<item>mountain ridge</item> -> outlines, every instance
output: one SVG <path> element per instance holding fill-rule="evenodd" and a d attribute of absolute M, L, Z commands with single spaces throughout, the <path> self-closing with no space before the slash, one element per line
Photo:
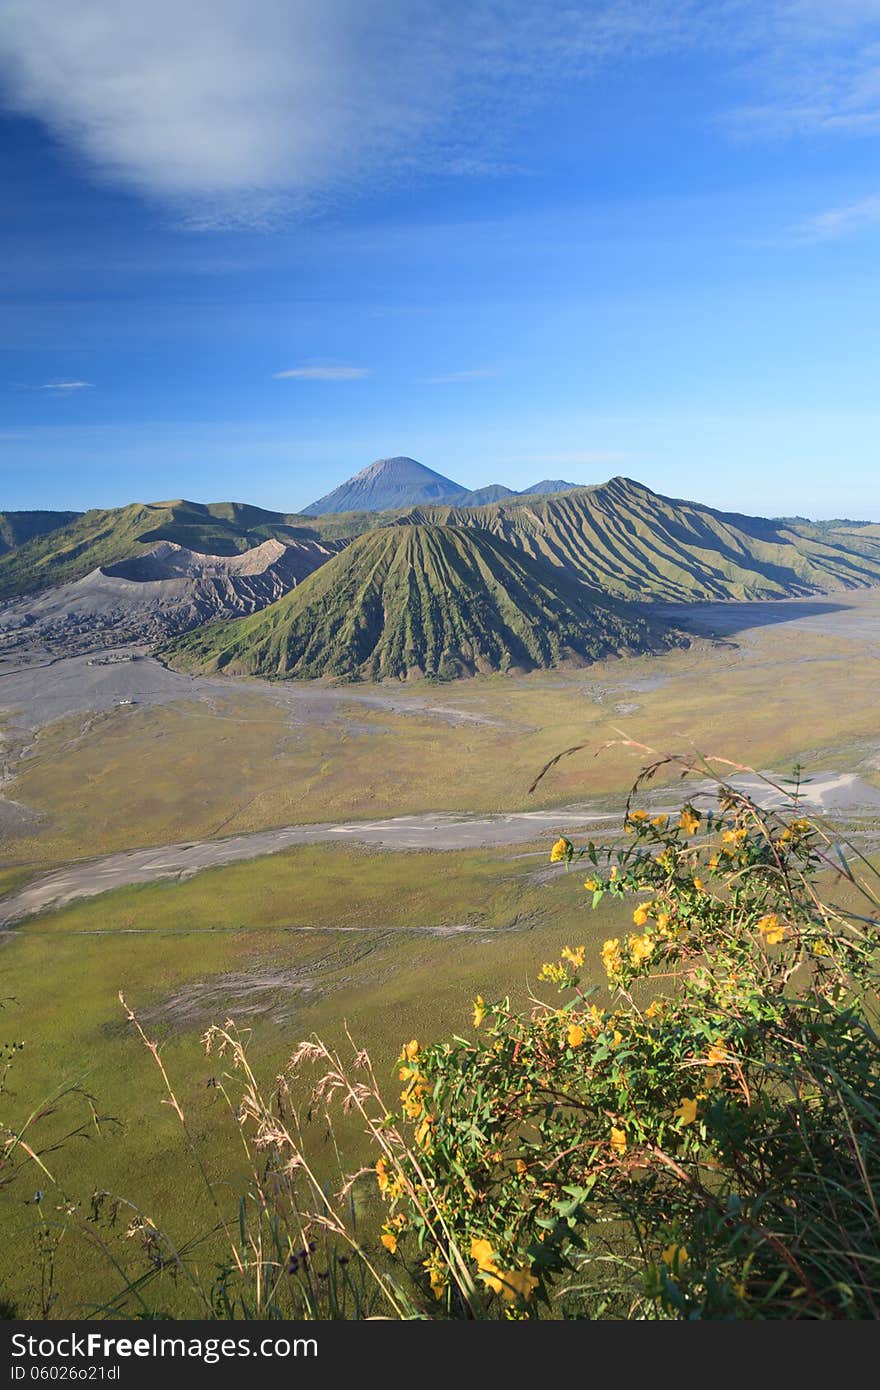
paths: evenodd
<path fill-rule="evenodd" d="M 440 677 L 520 671 L 570 662 L 577 664 L 624 652 L 668 649 L 687 640 L 633 605 L 621 603 L 478 529 L 417 524 L 377 528 L 359 537 L 278 602 L 253 617 L 198 628 L 162 650 L 170 665 L 186 669 L 291 678 L 366 679 Z"/>
<path fill-rule="evenodd" d="M 874 536 L 824 531 L 810 525 L 793 526 L 770 519 L 723 511 L 681 499 L 667 498 L 635 480 L 620 476 L 606 482 L 525 503 L 520 499 L 471 510 L 446 506 L 412 508 L 395 522 L 482 527 L 530 555 L 576 574 L 587 583 L 628 600 L 673 603 L 784 598 L 880 584 L 880 546 Z"/>
<path fill-rule="evenodd" d="M 543 490 L 565 490 L 576 485 L 546 480 L 519 492 L 503 484 L 495 483 L 473 490 L 467 489 L 460 484 L 407 456 L 393 456 L 376 460 L 331 491 L 303 509 L 303 516 L 321 516 L 340 512 L 363 511 L 384 512 L 417 505 L 436 503 L 466 507 L 482 506 L 504 498 L 527 495 Z"/>

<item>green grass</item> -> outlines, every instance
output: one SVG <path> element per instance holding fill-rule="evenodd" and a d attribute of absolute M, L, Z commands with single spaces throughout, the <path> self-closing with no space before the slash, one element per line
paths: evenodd
<path fill-rule="evenodd" d="M 505 502 L 473 510 L 437 506 L 414 508 L 403 520 L 484 528 L 527 553 L 573 571 L 589 583 L 628 598 L 688 603 L 696 600 L 773 598 L 875 584 L 880 580 L 880 547 L 870 533 L 827 533 L 816 527 L 722 512 L 694 503 L 663 497 L 631 479 L 618 477 L 602 485 L 541 499 L 526 507 Z"/>
<path fill-rule="evenodd" d="M 31 865 L 17 865 L 13 866 L 0 868 L 0 897 L 13 893 L 23 887 L 36 876 L 38 869 Z"/>
<path fill-rule="evenodd" d="M 207 1024 L 233 1015 L 252 1030 L 251 1049 L 264 1075 L 272 1076 L 301 1038 L 313 1031 L 341 1043 L 346 1022 L 358 1044 L 370 1047 L 393 1097 L 392 1063 L 404 1041 L 468 1028 L 473 996 L 514 994 L 521 1002 L 541 963 L 568 941 L 589 942 L 594 959 L 615 912 L 589 913 L 578 875 L 559 875 L 542 884 L 529 877 L 546 858 L 469 854 L 373 854 L 308 847 L 244 865 L 206 872 L 189 883 L 122 890 L 29 923 L 5 944 L 5 968 L 16 982 L 16 1006 L 7 1016 L 7 1028 L 27 1044 L 14 1069 L 3 1109 L 17 1119 L 73 1082 L 89 1091 L 106 1122 L 47 1159 L 66 1197 L 86 1212 L 95 1189 L 127 1197 L 183 1241 L 210 1228 L 212 1217 L 175 1119 L 162 1099 L 156 1066 L 125 1025 L 116 994 L 121 989 L 156 1038 L 211 1174 L 221 1179 L 233 1209 L 244 1175 L 219 1093 L 205 1084 L 219 1064 L 205 1059 L 199 1040 Z M 25 1201 L 37 1185 L 47 1191 L 45 1211 L 58 1199 L 56 1189 L 37 1175 L 0 1193 L 6 1236 L 0 1256 L 0 1291 L 26 1311 L 34 1300 L 36 1209 Z M 100 1259 L 84 1260 L 82 1245 L 67 1239 L 56 1256 L 59 1299 L 53 1315 L 74 1314 L 110 1296 L 119 1281 Z M 246 992 L 223 978 L 240 974 L 257 986 L 265 972 L 288 972 L 304 991 Z M 47 1143 L 64 1132 L 77 1104 L 70 1100 L 40 1121 L 32 1135 Z M 349 1164 L 357 1163 L 363 1139 L 352 1120 L 342 1120 L 339 1134 Z M 106 1238 L 129 1267 L 138 1266 L 138 1245 L 107 1229 Z M 337 1164 L 316 1131 L 313 1154 L 331 1178 Z M 469 934 L 430 935 L 419 929 L 470 923 L 479 929 Z M 186 1308 L 184 1294 L 169 1283 L 163 1294 L 178 1312 Z M 207 985 L 215 991 L 207 1001 L 191 990 Z M 305 921 L 315 930 L 290 930 Z"/>
<path fill-rule="evenodd" d="M 658 748 L 699 748 L 784 772 L 797 760 L 877 779 L 876 662 L 866 656 L 864 641 L 795 630 L 781 624 L 749 633 L 740 649 L 700 646 L 659 656 L 610 660 L 580 672 L 483 677 L 440 686 L 389 688 L 400 712 L 358 704 L 353 697 L 323 713 L 310 705 L 293 724 L 265 687 L 243 694 L 239 688 L 211 706 L 201 702 L 121 710 L 68 719 L 39 733 L 8 794 L 45 815 L 38 829 L 9 843 L 9 860 L 50 863 L 122 849 L 257 830 L 285 824 L 416 813 L 425 810 L 490 811 L 525 809 L 612 796 L 617 806 L 639 768 L 637 753 L 599 750 L 619 729 Z M 586 752 L 561 764 L 531 798 L 526 792 L 538 769 L 560 749 L 586 740 Z M 857 601 L 867 630 L 874 621 L 880 596 L 872 592 Z M 487 721 L 454 724 L 430 706 Z"/>
<path fill-rule="evenodd" d="M 42 536 L 75 520 L 80 514 L 75 512 L 31 511 L 9 511 L 0 513 L 0 555 L 38 536 Z"/>
<path fill-rule="evenodd" d="M 81 515 L 70 513 L 66 523 L 46 534 L 35 532 L 30 539 L 23 536 L 15 549 L 0 557 L 0 599 L 33 592 L 80 578 L 98 566 L 112 564 L 140 554 L 161 540 L 172 541 L 202 553 L 232 555 L 261 544 L 269 538 L 288 540 L 346 536 L 358 527 L 358 518 L 331 518 L 325 526 L 321 520 L 272 512 L 240 503 L 201 504 L 178 500 L 148 504 L 134 503 L 115 509 L 93 509 Z"/>
<path fill-rule="evenodd" d="M 416 525 L 382 527 L 361 536 L 268 609 L 236 621 L 216 622 L 180 636 L 164 650 L 171 664 L 183 669 L 311 679 L 326 676 L 352 680 L 437 676 L 447 679 L 465 674 L 552 667 L 567 659 L 581 663 L 625 651 L 662 650 L 682 639 L 641 611 L 587 587 L 567 573 L 522 553 L 489 533 L 468 528 Z"/>
<path fill-rule="evenodd" d="M 117 998 L 120 987 L 158 1039 L 211 1172 L 224 1181 L 231 1203 L 243 1180 L 229 1126 L 199 1040 L 208 1020 L 233 1014 L 253 1030 L 252 1046 L 263 1075 L 272 1076 L 300 1038 L 313 1030 L 340 1040 L 345 1022 L 387 1075 L 402 1040 L 467 1030 L 474 995 L 524 997 L 542 961 L 556 958 L 561 944 L 587 942 L 591 953 L 627 921 L 622 909 L 589 914 L 579 876 L 530 877 L 542 859 L 503 853 L 371 853 L 350 848 L 304 847 L 265 859 L 205 872 L 190 881 L 121 890 L 24 924 L 4 937 L 4 1038 L 25 1040 L 2 1105 L 18 1118 L 74 1081 L 93 1093 L 100 1114 L 120 1118 L 70 1142 L 51 1159 L 66 1194 L 85 1211 L 96 1188 L 130 1197 L 182 1239 L 209 1228 L 212 1218 L 150 1058 L 125 1028 Z M 599 749 L 618 727 L 659 748 L 697 747 L 761 766 L 854 769 L 877 782 L 876 664 L 862 639 L 787 629 L 785 624 L 748 633 L 740 649 L 701 646 L 660 656 L 610 660 L 580 672 L 485 677 L 440 686 L 392 687 L 404 712 L 361 706 L 349 691 L 342 704 L 293 724 L 273 691 L 232 689 L 214 702 L 120 710 L 68 719 L 40 733 L 8 793 L 46 816 L 40 833 L 9 842 L 0 892 L 11 892 L 44 864 L 146 844 L 214 836 L 296 822 L 363 818 L 435 809 L 497 811 L 604 797 L 617 806 L 643 761 L 636 753 Z M 44 1179 L 0 1190 L 4 1231 L 0 1296 L 15 1296 L 23 1312 L 34 1309 L 36 1207 L 25 1200 Z M 58 1251 L 58 1315 L 98 1303 L 118 1286 L 108 1267 L 68 1239 Z M 546 758 L 583 739 L 589 750 L 559 765 L 530 800 L 526 789 Z M 142 1259 L 123 1218 L 104 1234 L 124 1264 Z M 39 1122 L 44 1141 L 62 1134 L 72 1101 Z M 339 1130 L 348 1161 L 355 1162 L 363 1140 L 352 1120 Z M 868 632 L 876 619 L 878 595 L 854 599 Z M 194 1311 L 168 1280 L 161 1295 L 173 1312 Z M 336 1160 L 316 1132 L 313 1151 L 330 1174 Z M 488 720 L 452 725 L 428 706 Z M 293 987 L 260 988 L 268 973 L 281 971 Z M 477 931 L 433 936 L 423 929 L 468 924 Z M 217 1252 L 206 1248 L 203 1265 L 210 1272 Z"/>

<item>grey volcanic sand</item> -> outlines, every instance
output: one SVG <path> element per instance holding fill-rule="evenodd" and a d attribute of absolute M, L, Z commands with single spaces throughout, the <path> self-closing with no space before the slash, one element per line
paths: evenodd
<path fill-rule="evenodd" d="M 728 636 L 784 624 L 786 630 L 811 632 L 866 644 L 876 652 L 880 637 L 876 588 L 856 591 L 836 592 L 832 595 L 772 601 L 702 603 L 683 605 L 657 605 L 653 610 L 662 618 L 678 625 L 688 632 Z"/>
<path fill-rule="evenodd" d="M 339 552 L 343 542 L 314 540 L 285 543 L 272 538 L 247 551 L 229 557 L 201 554 L 166 540 L 139 556 L 94 570 L 81 579 L 0 605 L 0 652 L 8 656 L 54 657 L 96 651 L 127 642 L 156 642 L 212 619 L 238 617 L 258 611 L 289 592 L 296 584 Z"/>
<path fill-rule="evenodd" d="M 560 810 L 478 817 L 449 812 L 340 824 L 297 825 L 222 839 L 119 853 L 96 861 L 81 861 L 44 876 L 0 902 L 0 926 L 119 886 L 190 876 L 206 868 L 246 860 L 301 844 L 344 841 L 392 851 L 414 849 L 454 850 L 497 847 L 548 840 L 550 836 L 609 828 L 622 814 L 605 804 L 569 806 Z M 352 720 L 359 708 L 385 710 L 446 722 L 501 723 L 436 701 L 436 692 L 396 694 L 392 686 L 330 687 L 317 682 L 273 682 L 190 676 L 168 670 L 141 650 L 129 647 L 94 658 L 81 656 L 40 663 L 0 663 L 0 706 L 12 730 L 24 735 L 69 714 L 106 710 L 123 701 L 152 705 L 192 699 L 209 701 L 234 694 L 261 695 L 283 706 L 292 722 Z M 698 605 L 687 611 L 695 624 L 733 631 L 785 622 L 870 644 L 878 639 L 877 592 L 872 594 L 774 603 Z M 802 789 L 802 808 L 831 817 L 880 814 L 880 791 L 852 773 L 825 772 L 813 775 Z M 656 810 L 668 809 L 688 795 L 697 805 L 708 805 L 715 795 L 712 782 L 653 793 Z M 786 796 L 752 777 L 728 779 L 768 809 L 785 804 Z M 11 802 L 4 803 L 11 818 L 33 814 Z M 617 690 L 651 688 L 648 677 L 642 684 L 622 682 Z"/>
<path fill-rule="evenodd" d="M 101 712 L 127 701 L 141 705 L 159 705 L 182 700 L 212 700 L 234 694 L 262 695 L 289 710 L 294 720 L 323 720 L 337 716 L 340 706 L 356 706 L 433 718 L 443 722 L 493 725 L 499 722 L 438 703 L 434 694 L 397 696 L 382 686 L 370 690 L 349 686 L 332 687 L 316 682 L 274 682 L 216 677 L 196 677 L 170 670 L 139 647 L 123 647 L 106 652 L 26 664 L 17 662 L 0 663 L 0 711 L 6 711 L 13 727 L 33 732 L 61 718 L 80 713 Z"/>
<path fill-rule="evenodd" d="M 0 901 L 0 927 L 6 927 L 26 917 L 63 906 L 79 898 L 95 896 L 110 889 L 168 879 L 184 880 L 205 869 L 273 854 L 297 845 L 336 842 L 353 843 L 389 851 L 420 850 L 447 851 L 498 847 L 542 841 L 545 845 L 558 835 L 594 834 L 621 820 L 622 811 L 602 812 L 585 805 L 558 810 L 481 816 L 450 813 L 431 813 L 363 822 L 298 825 L 208 841 L 176 844 L 152 849 L 121 852 L 98 860 L 78 862 L 45 876 Z M 862 811 L 876 815 L 880 809 L 880 791 L 852 774 L 818 773 L 802 788 L 800 806 L 804 811 L 830 815 Z M 758 778 L 740 777 L 729 780 L 768 810 L 791 804 L 784 790 L 770 788 Z M 685 796 L 699 806 L 715 800 L 716 786 L 708 780 L 676 791 L 674 803 L 667 800 L 669 790 L 656 793 L 655 811 L 680 805 Z"/>
<path fill-rule="evenodd" d="M 500 815 L 482 818 L 433 813 L 366 822 L 298 825 L 210 841 L 170 845 L 153 849 L 121 852 L 99 860 L 78 862 L 38 879 L 19 892 L 0 900 L 0 928 L 46 909 L 57 909 L 77 898 L 94 896 L 110 889 L 171 878 L 187 879 L 203 869 L 248 860 L 299 845 L 333 842 L 355 843 L 383 850 L 458 850 L 518 844 L 563 833 L 573 834 L 576 829 L 618 820 L 618 814 L 598 814 L 574 810 Z"/>

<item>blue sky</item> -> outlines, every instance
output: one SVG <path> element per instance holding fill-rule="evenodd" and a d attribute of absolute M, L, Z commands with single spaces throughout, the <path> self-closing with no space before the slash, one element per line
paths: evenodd
<path fill-rule="evenodd" d="M 81 508 L 181 496 L 297 510 L 379 456 L 406 453 L 474 488 L 499 480 L 517 488 L 547 475 L 592 483 L 622 472 L 666 493 L 752 513 L 880 518 L 880 278 L 880 0 L 633 0 L 576 4 L 529 0 L 213 0 L 0 0 L 0 275 L 0 508 Z"/>

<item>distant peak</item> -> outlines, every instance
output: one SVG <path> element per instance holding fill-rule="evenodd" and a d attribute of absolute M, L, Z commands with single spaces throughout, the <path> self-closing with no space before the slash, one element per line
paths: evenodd
<path fill-rule="evenodd" d="M 461 485 L 407 456 L 393 456 L 375 461 L 332 491 L 302 510 L 304 515 L 316 515 L 354 511 L 384 511 L 425 503 L 454 502 L 465 492 Z"/>

